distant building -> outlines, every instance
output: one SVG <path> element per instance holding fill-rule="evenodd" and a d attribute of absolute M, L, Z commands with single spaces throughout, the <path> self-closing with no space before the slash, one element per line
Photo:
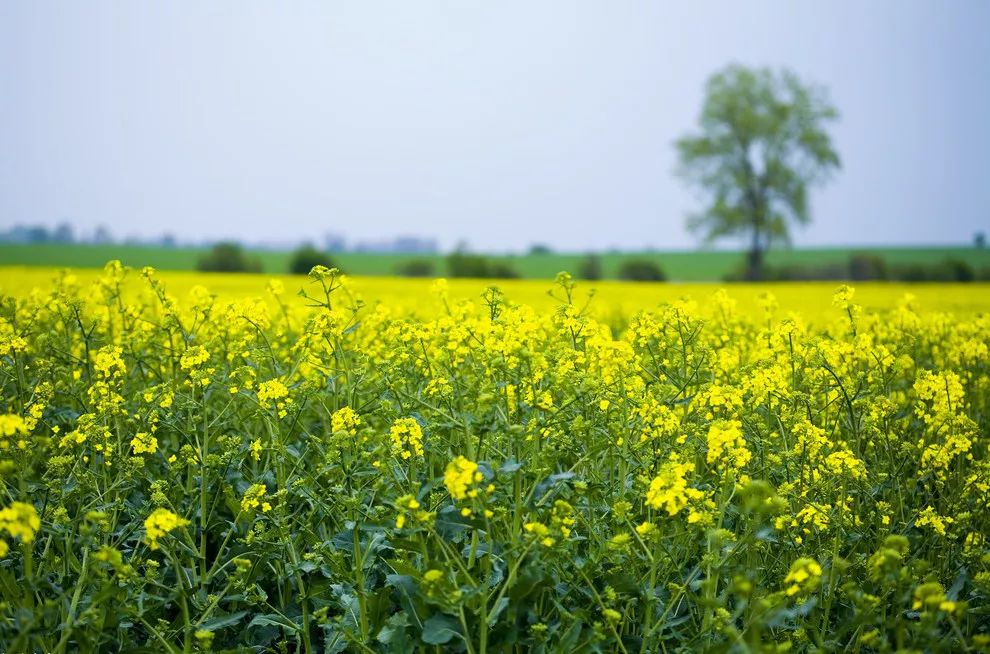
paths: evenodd
<path fill-rule="evenodd" d="M 393 239 L 388 239 L 377 241 L 359 241 L 353 248 L 353 252 L 373 253 L 432 254 L 437 253 L 439 249 L 436 239 L 413 236 L 400 236 Z"/>

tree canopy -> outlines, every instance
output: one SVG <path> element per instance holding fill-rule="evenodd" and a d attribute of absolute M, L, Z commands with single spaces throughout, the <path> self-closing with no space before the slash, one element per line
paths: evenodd
<path fill-rule="evenodd" d="M 689 218 L 689 227 L 709 242 L 725 237 L 747 236 L 749 241 L 747 278 L 761 279 L 764 252 L 777 242 L 790 243 L 790 224 L 804 225 L 810 221 L 809 187 L 826 180 L 831 172 L 840 166 L 839 157 L 824 126 L 839 116 L 822 89 L 804 84 L 790 71 L 776 71 L 732 65 L 712 76 L 708 82 L 700 119 L 700 132 L 683 137 L 676 142 L 679 158 L 679 174 L 707 196 L 707 207 Z"/>

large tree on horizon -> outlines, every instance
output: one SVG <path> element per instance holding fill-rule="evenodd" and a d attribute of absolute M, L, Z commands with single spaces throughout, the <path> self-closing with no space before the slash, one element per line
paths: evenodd
<path fill-rule="evenodd" d="M 809 187 L 826 180 L 831 172 L 839 168 L 840 161 L 824 125 L 838 117 L 838 111 L 830 104 L 823 89 L 805 85 L 791 72 L 730 65 L 708 79 L 700 120 L 700 133 L 684 136 L 676 142 L 679 158 L 679 174 L 707 196 L 707 206 L 688 220 L 689 228 L 709 243 L 724 237 L 746 237 L 748 242 L 746 277 L 751 280 L 763 279 L 764 253 L 776 242 L 790 243 L 790 224 L 806 225 L 810 220 Z"/>

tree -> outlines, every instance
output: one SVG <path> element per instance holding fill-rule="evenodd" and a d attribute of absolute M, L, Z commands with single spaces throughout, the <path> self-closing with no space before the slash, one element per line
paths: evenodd
<path fill-rule="evenodd" d="M 747 236 L 749 243 L 745 277 L 754 281 L 762 278 L 764 254 L 774 242 L 790 243 L 790 223 L 807 224 L 810 220 L 808 188 L 822 182 L 841 164 L 824 125 L 838 117 L 837 111 L 829 102 L 823 90 L 802 84 L 792 72 L 749 68 L 733 65 L 713 75 L 707 83 L 705 99 L 700 118 L 701 133 L 683 137 L 676 142 L 680 163 L 678 173 L 709 196 L 708 207 L 689 218 L 689 228 L 703 235 L 706 243 L 728 236 Z"/>

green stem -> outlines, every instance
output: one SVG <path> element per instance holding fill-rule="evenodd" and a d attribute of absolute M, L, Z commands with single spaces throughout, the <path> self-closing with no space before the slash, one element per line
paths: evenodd
<path fill-rule="evenodd" d="M 63 633 L 55 649 L 58 652 L 64 652 L 74 627 L 74 623 L 76 616 L 78 605 L 88 572 L 88 567 L 89 561 L 88 557 L 89 549 L 84 546 L 82 564 L 79 579 L 74 590 L 69 609 L 68 615 Z"/>

